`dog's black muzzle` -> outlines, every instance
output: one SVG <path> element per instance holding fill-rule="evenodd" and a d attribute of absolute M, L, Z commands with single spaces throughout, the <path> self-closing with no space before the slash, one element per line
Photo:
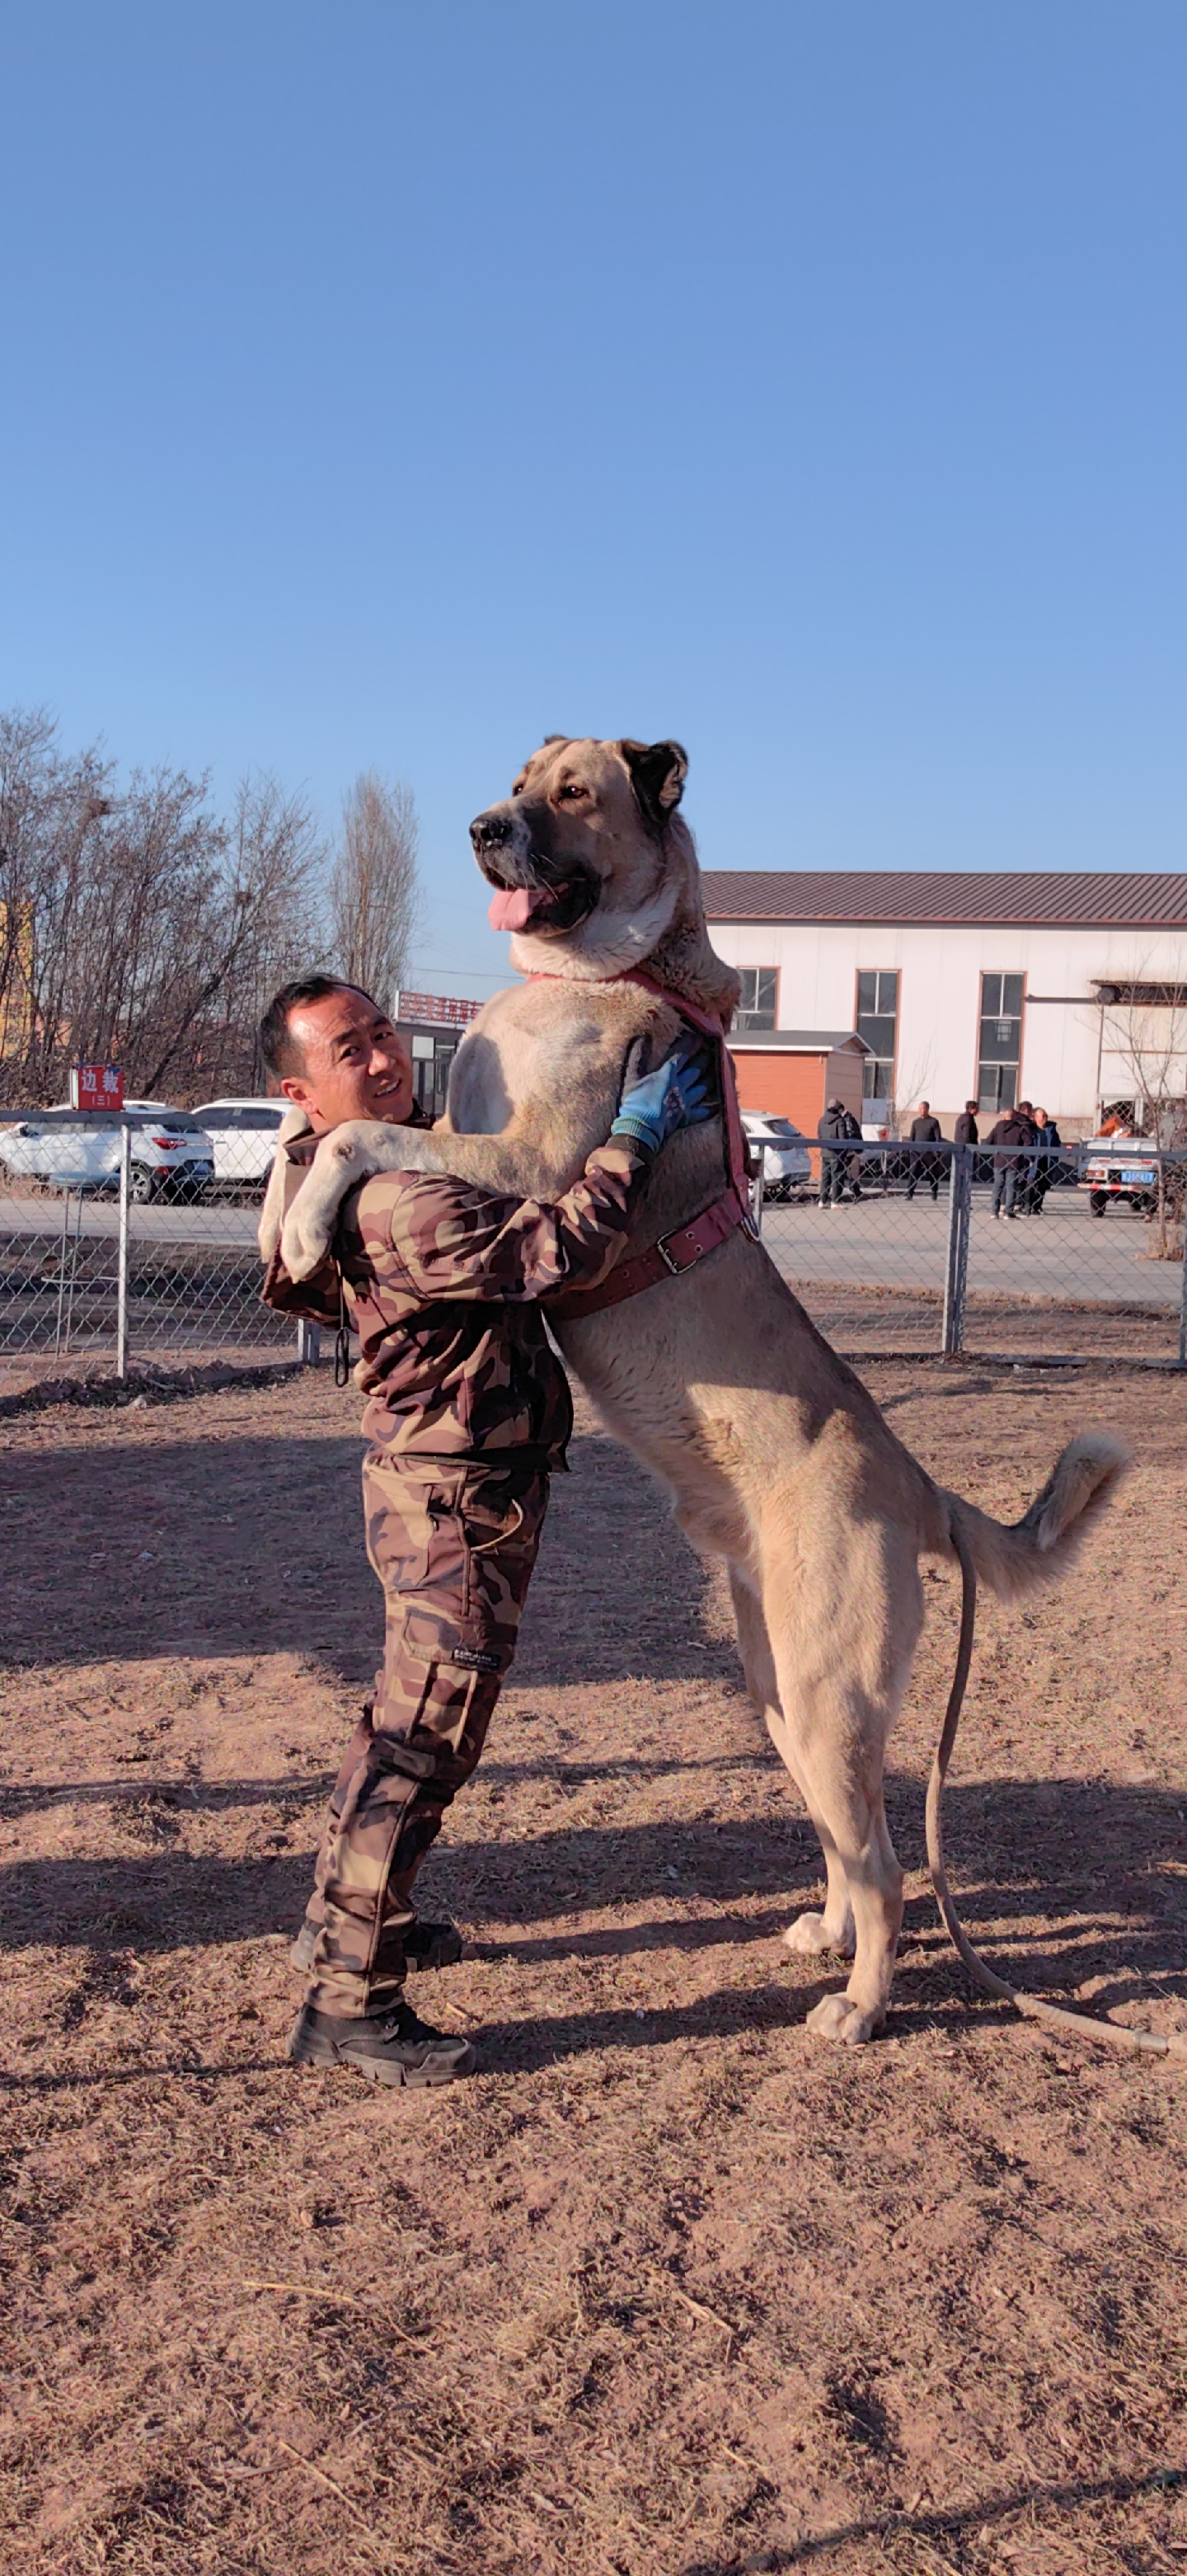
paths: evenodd
<path fill-rule="evenodd" d="M 470 825 L 470 835 L 477 863 L 488 882 L 499 891 L 524 890 L 531 898 L 530 925 L 533 931 L 569 932 L 595 910 L 601 890 L 596 874 L 581 860 L 540 847 L 540 821 L 506 804 L 481 813 Z M 542 826 L 546 831 L 553 818 L 546 811 Z"/>

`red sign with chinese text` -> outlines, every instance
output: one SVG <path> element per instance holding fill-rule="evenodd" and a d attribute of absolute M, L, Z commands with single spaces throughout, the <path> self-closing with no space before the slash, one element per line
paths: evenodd
<path fill-rule="evenodd" d="M 117 1067 L 101 1065 L 76 1067 L 71 1071 L 71 1105 L 80 1110 L 98 1110 L 121 1111 L 124 1103 L 124 1084 L 122 1070 Z"/>

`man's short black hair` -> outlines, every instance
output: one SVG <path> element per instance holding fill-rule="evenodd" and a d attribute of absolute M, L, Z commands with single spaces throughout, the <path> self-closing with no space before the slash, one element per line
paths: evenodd
<path fill-rule="evenodd" d="M 269 1073 L 275 1078 L 304 1072 L 304 1057 L 289 1025 L 291 1014 L 300 1007 L 317 1002 L 337 992 L 363 992 L 361 988 L 338 976 L 316 973 L 289 982 L 276 993 L 261 1020 L 259 1032 L 261 1051 Z"/>

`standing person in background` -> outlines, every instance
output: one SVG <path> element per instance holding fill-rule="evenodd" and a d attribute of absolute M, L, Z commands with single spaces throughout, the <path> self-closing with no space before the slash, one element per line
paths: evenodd
<path fill-rule="evenodd" d="M 1027 1214 L 1032 1213 L 1032 1193 L 1037 1165 L 1033 1159 L 1019 1165 L 1017 1171 L 1017 1190 L 1016 1213 Z M 1026 1142 L 1032 1146 L 1037 1145 L 1038 1131 L 1032 1102 L 1028 1099 L 1018 1103 L 1016 1115 L 1026 1124 Z"/>
<path fill-rule="evenodd" d="M 979 1141 L 979 1133 L 977 1121 L 977 1101 L 968 1099 L 962 1112 L 956 1119 L 954 1131 L 954 1141 L 957 1146 L 977 1147 Z"/>
<path fill-rule="evenodd" d="M 911 1157 L 906 1195 L 909 1200 L 913 1199 L 917 1182 L 926 1181 L 930 1189 L 932 1200 L 936 1202 L 942 1166 L 937 1157 L 917 1153 Z M 943 1142 L 941 1124 L 930 1110 L 929 1101 L 922 1100 L 911 1126 L 909 1141 L 913 1147 Z"/>
<path fill-rule="evenodd" d="M 1034 1132 L 1030 1119 L 1019 1109 L 1010 1109 L 998 1120 L 990 1134 L 989 1143 L 994 1148 L 992 1214 L 996 1220 L 1004 1213 L 1012 1221 L 1016 1214 L 1015 1202 L 1020 1183 L 1025 1177 L 1027 1167 L 1023 1149 L 1030 1144 Z"/>
<path fill-rule="evenodd" d="M 1034 1111 L 1036 1150 L 1029 1190 L 1027 1212 L 1037 1216 L 1043 1214 L 1045 1197 L 1055 1178 L 1058 1154 L 1062 1149 L 1062 1142 L 1056 1122 L 1049 1118 L 1041 1106 Z"/>
<path fill-rule="evenodd" d="M 818 1138 L 822 1145 L 818 1204 L 822 1208 L 841 1204 L 847 1170 L 853 1161 L 852 1157 L 835 1149 L 842 1143 L 861 1143 L 861 1127 L 850 1111 L 845 1109 L 838 1096 L 827 1101 L 825 1110 L 818 1123 Z M 855 1203 L 861 1199 L 860 1182 L 851 1177 L 852 1196 Z"/>

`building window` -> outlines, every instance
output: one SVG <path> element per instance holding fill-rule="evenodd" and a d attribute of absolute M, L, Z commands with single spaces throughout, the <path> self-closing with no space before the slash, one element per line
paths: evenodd
<path fill-rule="evenodd" d="M 459 1027 L 446 1027 L 409 1031 L 406 1024 L 400 1024 L 400 1032 L 409 1048 L 412 1061 L 414 1093 L 419 1106 L 433 1120 L 444 1114 L 447 1100 L 449 1073 L 462 1033 Z"/>
<path fill-rule="evenodd" d="M 741 992 L 734 1022 L 736 1031 L 774 1029 L 776 1025 L 777 971 L 776 967 L 742 967 L 740 971 Z"/>
<path fill-rule="evenodd" d="M 863 1098 L 890 1101 L 894 1095 L 899 976 L 898 970 L 859 972 L 857 980 L 857 1032 L 870 1050 L 863 1063 Z"/>
<path fill-rule="evenodd" d="M 1001 1111 L 1017 1105 L 1024 978 L 1020 975 L 999 973 L 982 975 L 978 1080 L 978 1106 L 985 1111 Z"/>

